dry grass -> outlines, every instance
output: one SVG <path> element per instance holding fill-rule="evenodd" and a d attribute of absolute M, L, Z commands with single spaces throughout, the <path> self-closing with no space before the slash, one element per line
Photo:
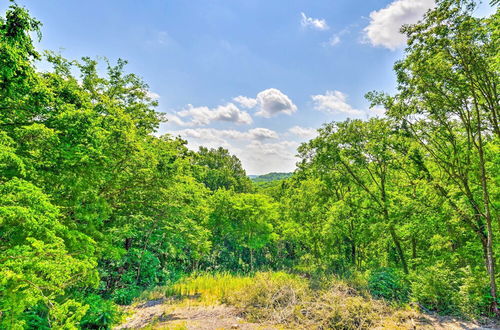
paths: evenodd
<path fill-rule="evenodd" d="M 310 280 L 280 272 L 257 273 L 253 276 L 238 276 L 225 273 L 219 274 L 203 274 L 187 278 L 172 286 L 156 288 L 143 294 L 142 300 L 164 299 L 164 306 L 171 309 L 164 312 L 169 315 L 186 314 L 182 319 L 206 323 L 213 319 L 211 309 L 220 306 L 222 313 L 232 312 L 225 316 L 226 320 L 234 320 L 241 316 L 250 322 L 248 326 L 253 329 L 253 325 L 264 324 L 293 329 L 432 329 L 437 323 L 427 319 L 415 309 L 409 306 L 392 306 L 381 300 L 374 299 L 365 291 L 357 291 L 350 284 L 334 278 L 328 280 L 320 286 L 316 285 L 312 289 Z M 194 315 L 188 314 L 200 309 L 204 313 Z M 217 315 L 218 320 L 223 319 L 223 315 Z M 447 328 L 451 323 L 446 323 L 443 329 Z"/>

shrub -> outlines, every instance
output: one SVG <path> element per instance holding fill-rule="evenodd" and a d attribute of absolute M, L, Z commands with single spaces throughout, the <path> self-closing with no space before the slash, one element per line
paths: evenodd
<path fill-rule="evenodd" d="M 120 313 L 116 305 L 112 301 L 106 300 L 100 296 L 95 294 L 91 294 L 86 296 L 84 302 L 89 308 L 80 323 L 80 327 L 88 329 L 110 329 L 112 325 L 119 321 L 120 317 Z"/>
<path fill-rule="evenodd" d="M 132 303 L 135 298 L 139 296 L 141 292 L 141 288 L 137 286 L 133 285 L 129 285 L 129 286 L 122 288 L 117 289 L 112 293 L 111 297 L 113 301 L 114 302 L 121 305 L 128 305 Z"/>
<path fill-rule="evenodd" d="M 377 298 L 382 298 L 391 301 L 395 301 L 404 302 L 408 301 L 409 293 L 409 286 L 403 277 L 396 270 L 389 268 L 383 268 L 371 273 L 368 280 L 368 287 L 371 294 Z"/>
<path fill-rule="evenodd" d="M 460 314 L 470 319 L 477 319 L 483 312 L 488 310 L 491 305 L 492 299 L 489 290 L 489 284 L 487 280 L 482 274 L 474 273 L 468 268 L 466 268 L 461 271 L 463 271 L 461 284 L 458 291 L 454 297 L 454 302 Z"/>
<path fill-rule="evenodd" d="M 422 305 L 424 308 L 435 311 L 439 313 L 448 313 L 457 314 L 454 304 L 454 298 L 456 295 L 458 286 L 457 274 L 448 268 L 441 264 L 437 264 L 428 267 L 414 274 L 411 285 L 412 294 L 411 295 L 412 300 Z"/>

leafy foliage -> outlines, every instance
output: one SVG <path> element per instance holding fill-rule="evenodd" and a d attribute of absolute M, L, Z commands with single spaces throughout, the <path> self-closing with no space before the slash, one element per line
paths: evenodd
<path fill-rule="evenodd" d="M 395 96 L 371 91 L 367 96 L 372 103 L 387 108 L 387 117 L 327 123 L 319 131 L 318 137 L 299 146 L 300 163 L 293 175 L 277 173 L 249 180 L 238 158 L 222 148 L 189 151 L 184 140 L 155 134 L 164 117 L 155 110 L 158 102 L 150 97 L 147 84 L 134 74 L 126 73 L 124 60 L 102 63 L 87 57 L 70 61 L 53 52 L 37 53 L 31 36 L 40 32 L 40 23 L 14 3 L 0 20 L 0 328 L 110 328 L 120 318 L 116 304 L 127 304 L 154 287 L 172 284 L 185 276 L 201 271 L 254 273 L 260 270 L 279 270 L 298 273 L 315 279 L 335 275 L 361 282 L 375 297 L 402 302 L 412 300 L 427 309 L 474 318 L 499 313 L 497 290 L 500 224 L 498 211 L 500 162 L 499 151 L 499 11 L 484 19 L 473 16 L 475 2 L 441 0 L 418 24 L 403 27 L 409 41 L 404 57 L 395 64 L 398 88 Z M 307 324 L 305 315 L 327 327 L 360 328 L 381 324 L 375 314 L 388 312 L 385 303 L 351 294 L 351 288 L 336 284 L 312 296 L 302 277 L 280 273 L 243 279 L 222 297 L 253 312 L 257 318 L 268 318 L 277 310 L 283 321 Z M 216 291 L 222 281 L 216 275 L 210 280 L 188 280 L 196 286 L 211 283 Z M 53 69 L 40 73 L 35 66 L 43 58 Z M 190 290 L 182 280 L 174 290 Z"/>

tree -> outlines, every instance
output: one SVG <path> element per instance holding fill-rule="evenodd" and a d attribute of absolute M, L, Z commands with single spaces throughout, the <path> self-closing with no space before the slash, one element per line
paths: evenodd
<path fill-rule="evenodd" d="M 393 241 L 403 270 L 408 273 L 407 258 L 403 250 L 400 238 L 396 230 L 399 219 L 396 215 L 398 193 L 400 186 L 397 184 L 400 178 L 397 171 L 401 164 L 402 158 L 395 148 L 398 143 L 396 133 L 391 128 L 391 122 L 380 119 L 372 119 L 367 122 L 356 120 L 328 124 L 319 130 L 320 136 L 309 143 L 301 146 L 300 151 L 305 161 L 312 162 L 323 171 L 332 171 L 339 172 L 343 177 L 347 177 L 351 182 L 364 192 L 371 202 L 368 206 L 376 212 L 387 229 Z"/>
<path fill-rule="evenodd" d="M 278 217 L 277 206 L 268 196 L 256 194 L 238 193 L 221 189 L 214 194 L 212 201 L 213 210 L 209 217 L 208 225 L 212 232 L 214 243 L 213 242 L 217 263 L 230 265 L 230 269 L 247 268 L 240 264 L 248 254 L 248 258 L 246 262 L 253 272 L 255 264 L 255 251 L 262 250 L 267 245 L 277 238 L 274 227 Z"/>
<path fill-rule="evenodd" d="M 201 146 L 194 158 L 194 164 L 200 166 L 199 173 L 196 174 L 200 181 L 206 185 L 210 190 L 214 191 L 221 188 L 228 189 L 233 189 L 237 192 L 250 192 L 252 188 L 251 182 L 241 164 L 240 160 L 235 156 L 229 154 L 228 150 L 221 147 L 217 149 L 209 149 Z"/>
<path fill-rule="evenodd" d="M 499 10 L 489 18 L 477 18 L 472 15 L 475 3 L 468 1 L 440 1 L 436 9 L 427 13 L 422 22 L 403 28 L 409 39 L 405 58 L 394 65 L 398 80 L 398 93 L 392 97 L 374 93 L 368 95 L 373 102 L 383 104 L 389 111 L 389 115 L 402 123 L 421 146 L 430 162 L 426 162 L 425 170 L 428 181 L 447 202 L 467 227 L 475 233 L 483 248 L 484 260 L 489 279 L 492 309 L 498 315 L 493 224 L 500 224 L 498 210 L 494 203 L 498 198 L 498 191 L 495 186 L 493 169 L 498 167 L 498 158 L 494 156 L 498 149 L 500 134 L 498 123 L 500 105 L 499 90 L 500 86 L 498 60 L 499 56 L 498 25 L 500 14 Z"/>

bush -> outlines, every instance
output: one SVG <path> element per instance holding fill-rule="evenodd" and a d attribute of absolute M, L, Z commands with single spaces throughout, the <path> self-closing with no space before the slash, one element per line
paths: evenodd
<path fill-rule="evenodd" d="M 391 301 L 405 302 L 408 301 L 409 293 L 409 286 L 404 278 L 396 270 L 389 268 L 383 268 L 371 273 L 368 280 L 368 287 L 371 294 L 377 298 L 382 298 Z"/>
<path fill-rule="evenodd" d="M 80 327 L 88 329 L 110 329 L 112 325 L 118 322 L 120 318 L 120 313 L 116 305 L 112 301 L 106 300 L 100 296 L 95 294 L 86 295 L 84 303 L 90 306 L 80 323 Z"/>
<path fill-rule="evenodd" d="M 457 274 L 448 268 L 441 264 L 437 264 L 428 267 L 414 274 L 411 285 L 412 294 L 411 295 L 412 300 L 418 303 L 427 309 L 441 313 L 458 314 L 454 304 L 454 297 L 456 297 L 457 289 L 459 286 Z"/>
<path fill-rule="evenodd" d="M 117 289 L 112 293 L 111 297 L 113 301 L 114 302 L 121 305 L 128 305 L 132 303 L 134 299 L 140 296 L 141 292 L 141 288 L 137 286 L 133 285 L 129 285 L 129 286 L 122 288 Z"/>
<path fill-rule="evenodd" d="M 475 319 L 490 308 L 492 300 L 489 290 L 489 284 L 487 279 L 483 274 L 473 273 L 468 267 L 462 270 L 463 279 L 458 291 L 454 297 L 454 301 L 460 314 L 470 319 Z"/>

